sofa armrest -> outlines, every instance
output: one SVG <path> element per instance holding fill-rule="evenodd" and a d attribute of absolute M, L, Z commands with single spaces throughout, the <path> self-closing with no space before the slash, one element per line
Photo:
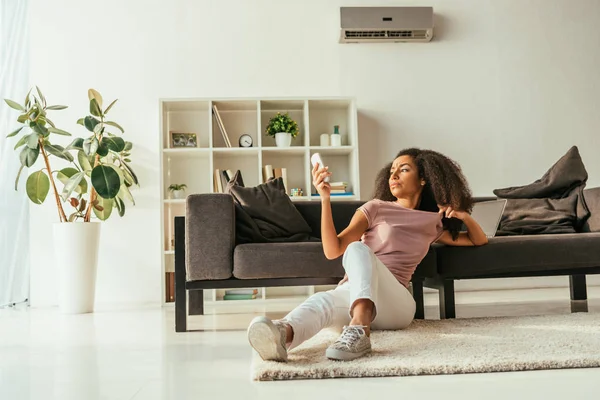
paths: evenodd
<path fill-rule="evenodd" d="M 186 281 L 205 280 L 231 279 L 233 268 L 233 253 L 235 245 L 235 209 L 232 196 L 228 194 L 195 194 L 187 197 L 186 206 L 185 236 L 186 240 L 185 252 L 186 256 Z"/>

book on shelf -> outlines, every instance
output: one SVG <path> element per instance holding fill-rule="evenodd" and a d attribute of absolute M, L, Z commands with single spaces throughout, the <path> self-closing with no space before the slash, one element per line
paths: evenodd
<path fill-rule="evenodd" d="M 257 295 L 255 294 L 225 294 L 223 298 L 225 300 L 249 300 L 256 299 Z"/>
<path fill-rule="evenodd" d="M 289 194 L 289 189 L 287 179 L 287 168 L 275 168 L 271 165 L 265 165 L 263 168 L 263 182 L 267 182 L 268 180 L 273 179 L 282 178 L 286 194 Z"/>
<path fill-rule="evenodd" d="M 227 289 L 229 290 L 225 290 L 225 295 L 257 295 L 258 293 L 258 289 Z"/>
<path fill-rule="evenodd" d="M 219 113 L 216 105 L 213 105 L 213 115 L 221 132 L 226 147 L 231 148 L 231 143 L 228 137 L 228 135 L 225 129 L 225 127 Z"/>
<path fill-rule="evenodd" d="M 337 196 L 341 197 L 346 196 L 354 196 L 354 193 L 350 192 L 333 193 L 333 192 L 329 194 L 333 197 L 337 197 Z M 312 196 L 315 197 L 319 197 L 321 196 L 317 193 L 313 193 Z"/>
<path fill-rule="evenodd" d="M 232 170 L 229 169 L 225 170 L 215 169 L 213 184 L 213 191 L 216 193 L 223 193 L 228 184 L 235 176 Z M 244 186 L 241 170 L 236 170 L 238 177 L 237 182 L 242 186 Z"/>

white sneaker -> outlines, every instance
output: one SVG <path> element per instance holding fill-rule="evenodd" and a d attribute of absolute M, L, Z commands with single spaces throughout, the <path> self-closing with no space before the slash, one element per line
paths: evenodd
<path fill-rule="evenodd" d="M 331 345 L 330 345 L 326 351 L 326 357 L 333 360 L 348 361 L 358 358 L 370 352 L 371 350 L 371 344 L 369 336 L 367 336 L 363 326 L 358 325 L 356 326 L 344 326 L 343 331 L 339 338 Z"/>
<path fill-rule="evenodd" d="M 257 352 L 264 361 L 287 361 L 286 330 L 286 325 L 278 321 L 273 321 L 263 316 L 253 318 L 249 326 L 247 332 L 249 343 Z"/>

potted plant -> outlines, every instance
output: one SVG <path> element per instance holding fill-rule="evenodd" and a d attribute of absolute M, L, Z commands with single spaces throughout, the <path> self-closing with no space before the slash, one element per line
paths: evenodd
<path fill-rule="evenodd" d="M 292 138 L 295 138 L 298 134 L 298 124 L 290 117 L 288 113 L 282 114 L 278 112 L 275 116 L 270 119 L 266 129 L 266 135 L 275 137 L 277 147 L 289 147 L 291 143 Z"/>
<path fill-rule="evenodd" d="M 175 199 L 184 199 L 185 197 L 185 190 L 188 186 L 185 184 L 171 184 L 168 188 L 168 189 L 171 193 L 172 198 Z"/>
<path fill-rule="evenodd" d="M 16 101 L 5 99 L 7 104 L 21 113 L 16 120 L 23 125 L 7 136 L 21 136 L 14 148 L 20 152 L 21 166 L 14 185 L 17 191 L 19 178 L 23 169 L 33 167 L 41 154 L 44 167 L 38 171 L 29 174 L 26 184 L 26 194 L 34 204 L 43 204 L 51 188 L 60 220 L 53 227 L 55 258 L 59 274 L 59 305 L 61 312 L 70 313 L 93 312 L 95 293 L 95 283 L 100 230 L 100 223 L 91 221 L 92 211 L 99 220 L 107 220 L 115 208 L 121 217 L 125 214 L 125 200 L 135 203 L 129 188 L 139 183 L 137 177 L 129 165 L 132 144 L 109 131 L 109 127 L 124 133 L 120 125 L 113 121 L 107 121 L 106 116 L 117 100 L 104 109 L 102 96 L 94 88 L 88 91 L 90 115 L 77 121 L 91 133 L 88 138 L 76 138 L 66 147 L 53 143 L 55 135 L 72 136 L 67 132 L 59 128 L 48 118 L 48 112 L 68 108 L 61 105 L 48 106 L 42 93 L 36 86 L 36 93 L 29 91 L 22 106 Z M 68 167 L 57 170 L 51 168 L 51 157 L 59 158 L 69 163 Z M 68 217 L 64 207 L 72 207 Z"/>

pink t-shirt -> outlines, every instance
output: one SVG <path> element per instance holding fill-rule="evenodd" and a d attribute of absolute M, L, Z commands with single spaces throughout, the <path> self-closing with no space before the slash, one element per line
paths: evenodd
<path fill-rule="evenodd" d="M 440 213 L 423 211 L 406 208 L 395 202 L 376 200 L 370 200 L 359 208 L 365 215 L 368 221 L 368 228 L 361 239 L 376 255 L 379 259 L 406 288 L 417 266 L 427 254 L 431 243 L 435 242 L 443 233 L 442 218 Z"/>

